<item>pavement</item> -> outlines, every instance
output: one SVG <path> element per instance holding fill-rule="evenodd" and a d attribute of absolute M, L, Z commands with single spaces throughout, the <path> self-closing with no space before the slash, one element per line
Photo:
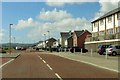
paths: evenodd
<path fill-rule="evenodd" d="M 92 65 L 97 67 L 106 69 L 111 71 L 120 72 L 120 68 L 119 70 L 118 65 L 119 67 L 118 62 L 119 56 L 111 57 L 108 56 L 108 58 L 105 58 L 105 55 L 101 55 L 103 56 L 99 55 L 99 57 L 97 56 L 93 56 L 97 54 L 98 53 L 94 53 L 91 57 L 91 53 L 90 52 L 81 54 L 79 53 L 64 52 L 51 52 L 53 53 L 48 52 L 51 54 L 57 55 L 68 59 L 77 61 Z"/>
<path fill-rule="evenodd" d="M 10 53 L 12 54 L 8 53 L 6 54 L 0 54 L 0 58 L 15 58 L 19 56 L 21 54 L 19 53 Z"/>

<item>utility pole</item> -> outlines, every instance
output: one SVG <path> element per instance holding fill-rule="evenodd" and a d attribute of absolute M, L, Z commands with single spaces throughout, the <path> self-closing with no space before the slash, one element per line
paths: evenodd
<path fill-rule="evenodd" d="M 10 51 L 10 55 L 11 53 L 11 26 L 14 24 L 10 24 L 9 27 L 9 41 Z"/>

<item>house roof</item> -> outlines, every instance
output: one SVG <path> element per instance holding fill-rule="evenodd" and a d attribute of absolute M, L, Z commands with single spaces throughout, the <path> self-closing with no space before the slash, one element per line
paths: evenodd
<path fill-rule="evenodd" d="M 109 16 L 116 13 L 120 12 L 120 7 L 117 8 L 105 14 L 99 18 L 91 22 L 92 23 L 99 20 Z"/>
<path fill-rule="evenodd" d="M 69 37 L 70 35 L 70 33 L 68 32 L 60 32 L 60 35 L 65 37 Z"/>
<path fill-rule="evenodd" d="M 77 37 L 79 37 L 82 33 L 83 35 L 84 30 L 80 31 L 74 31 Z"/>
<path fill-rule="evenodd" d="M 57 41 L 55 38 L 51 38 L 46 40 L 47 41 L 49 42 L 50 41 L 54 41 L 52 42 Z"/>
<path fill-rule="evenodd" d="M 77 37 L 80 37 L 83 33 L 87 32 L 91 33 L 87 30 L 84 30 L 80 31 L 74 31 Z"/>

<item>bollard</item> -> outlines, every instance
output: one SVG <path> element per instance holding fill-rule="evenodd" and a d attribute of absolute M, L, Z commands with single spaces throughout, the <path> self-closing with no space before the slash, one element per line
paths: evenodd
<path fill-rule="evenodd" d="M 107 50 L 106 52 L 105 59 L 108 59 Z"/>
<path fill-rule="evenodd" d="M 82 47 L 81 49 L 81 56 L 82 54 Z"/>
<path fill-rule="evenodd" d="M 92 56 L 92 48 L 91 50 L 91 58 Z"/>
<path fill-rule="evenodd" d="M 74 47 L 74 51 L 75 53 L 75 49 Z"/>

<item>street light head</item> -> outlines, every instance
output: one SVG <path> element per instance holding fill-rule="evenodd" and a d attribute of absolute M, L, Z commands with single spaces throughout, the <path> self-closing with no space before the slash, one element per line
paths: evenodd
<path fill-rule="evenodd" d="M 12 25 L 14 24 L 9 24 Z"/>

